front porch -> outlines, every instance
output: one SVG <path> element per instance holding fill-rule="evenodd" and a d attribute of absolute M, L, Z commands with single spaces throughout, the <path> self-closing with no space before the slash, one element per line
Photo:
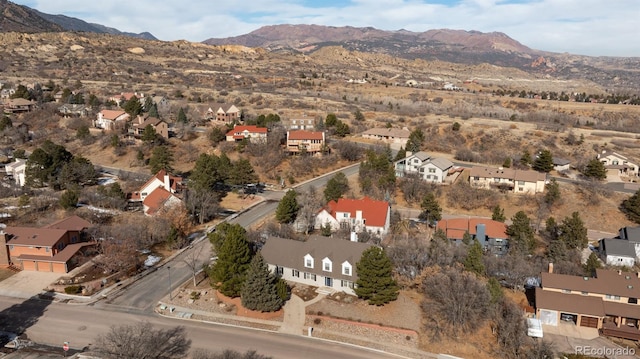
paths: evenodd
<path fill-rule="evenodd" d="M 638 341 L 640 340 L 640 330 L 631 322 L 617 326 L 615 322 L 611 321 L 608 321 L 603 324 L 601 331 L 602 335 Z"/>

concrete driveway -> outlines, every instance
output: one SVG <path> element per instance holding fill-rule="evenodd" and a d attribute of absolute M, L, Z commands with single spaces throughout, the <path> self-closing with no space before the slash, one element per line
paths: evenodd
<path fill-rule="evenodd" d="M 12 297 L 28 299 L 44 291 L 48 285 L 54 282 L 63 275 L 59 273 L 51 273 L 27 271 L 21 271 L 2 281 L 0 281 L 0 295 Z"/>
<path fill-rule="evenodd" d="M 612 342 L 606 338 L 600 337 L 597 329 L 577 326 L 572 323 L 566 323 L 562 322 L 555 326 L 543 325 L 544 339 L 554 344 L 554 351 L 569 354 L 583 354 L 587 353 L 594 354 L 607 353 L 608 357 L 620 359 L 638 359 L 635 355 L 637 348 L 621 346 Z M 595 355 L 593 356 L 600 357 L 605 355 Z"/>

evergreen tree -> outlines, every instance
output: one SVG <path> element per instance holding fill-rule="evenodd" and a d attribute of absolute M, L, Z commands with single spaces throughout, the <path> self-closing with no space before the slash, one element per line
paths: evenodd
<path fill-rule="evenodd" d="M 594 179 L 598 180 L 602 180 L 606 179 L 607 175 L 607 171 L 604 164 L 597 159 L 594 158 L 588 162 L 582 173 L 585 177 Z"/>
<path fill-rule="evenodd" d="M 150 159 L 149 160 L 149 164 L 151 172 L 155 174 L 162 169 L 164 169 L 169 172 L 173 171 L 172 165 L 173 161 L 173 155 L 168 147 L 164 146 L 157 146 L 153 151 Z"/>
<path fill-rule="evenodd" d="M 514 247 L 522 253 L 527 253 L 531 252 L 535 245 L 534 232 L 529 218 L 524 211 L 518 211 L 512 218 L 512 225 L 507 226 L 506 233 L 510 239 L 510 246 Z"/>
<path fill-rule="evenodd" d="M 532 168 L 537 171 L 542 172 L 550 172 L 553 168 L 553 159 L 552 155 L 550 151 L 545 149 L 540 152 L 534 162 Z"/>
<path fill-rule="evenodd" d="M 349 189 L 349 183 L 347 178 L 343 172 L 339 172 L 328 181 L 324 191 L 324 195 L 326 202 L 336 201 L 344 195 Z"/>
<path fill-rule="evenodd" d="M 219 159 L 215 154 L 209 155 L 203 152 L 197 159 L 194 167 L 191 171 L 189 178 L 189 188 L 196 190 L 206 190 L 208 191 L 213 189 L 216 183 L 222 182 L 225 178 L 220 174 L 218 165 Z"/>
<path fill-rule="evenodd" d="M 566 243 L 567 248 L 574 249 L 581 249 L 586 248 L 588 243 L 587 230 L 580 216 L 579 212 L 575 211 L 571 216 L 564 219 L 560 225 L 559 232 L 560 232 L 559 239 Z"/>
<path fill-rule="evenodd" d="M 153 106 L 154 104 L 153 100 L 151 96 L 147 96 L 145 99 L 143 109 L 145 112 L 149 112 Z"/>
<path fill-rule="evenodd" d="M 528 166 L 530 165 L 532 161 L 531 154 L 526 150 L 524 150 L 522 155 L 520 159 L 520 164 L 524 166 Z"/>
<path fill-rule="evenodd" d="M 350 133 L 350 129 L 348 125 L 345 123 L 341 121 L 338 121 L 335 127 L 335 135 L 339 137 L 344 137 Z"/>
<path fill-rule="evenodd" d="M 160 118 L 157 106 L 154 102 L 149 109 L 148 111 L 149 117 L 158 118 Z"/>
<path fill-rule="evenodd" d="M 503 209 L 498 205 L 497 205 L 493 208 L 492 215 L 492 220 L 505 223 L 506 218 L 504 214 L 504 209 Z"/>
<path fill-rule="evenodd" d="M 545 234 L 547 238 L 551 240 L 555 240 L 558 239 L 559 233 L 559 227 L 554 217 L 550 217 L 546 220 L 545 225 Z"/>
<path fill-rule="evenodd" d="M 406 156 L 406 150 L 401 146 L 396 155 L 394 159 L 394 161 L 398 161 L 404 159 Z"/>
<path fill-rule="evenodd" d="M 68 190 L 67 190 L 62 194 L 60 198 L 59 203 L 61 207 L 67 210 L 69 209 L 76 208 L 79 199 L 79 195 L 77 191 L 75 190 L 70 189 Z"/>
<path fill-rule="evenodd" d="M 421 206 L 422 211 L 419 216 L 420 219 L 425 220 L 430 224 L 434 221 L 438 221 L 441 219 L 441 215 L 442 209 L 439 204 L 433 192 L 428 192 L 423 199 Z"/>
<path fill-rule="evenodd" d="M 188 121 L 187 117 L 183 108 L 180 108 L 178 113 L 176 121 L 179 123 L 185 124 L 189 122 Z"/>
<path fill-rule="evenodd" d="M 551 206 L 556 203 L 561 199 L 561 195 L 559 185 L 555 178 L 552 178 L 545 186 L 544 202 Z"/>
<path fill-rule="evenodd" d="M 336 115 L 332 113 L 331 113 L 326 116 L 325 125 L 328 128 L 334 127 L 338 124 L 338 120 Z"/>
<path fill-rule="evenodd" d="M 276 220 L 281 223 L 291 223 L 295 221 L 298 212 L 300 208 L 296 198 L 297 194 L 295 190 L 289 189 L 286 193 L 282 199 L 279 203 L 276 212 Z"/>
<path fill-rule="evenodd" d="M 246 238 L 247 234 L 246 230 L 238 224 L 231 224 L 227 222 L 222 222 L 215 227 L 215 231 L 209 233 L 208 238 L 213 246 L 215 251 L 219 252 L 223 243 L 224 243 L 227 238 L 233 237 Z"/>
<path fill-rule="evenodd" d="M 230 171 L 228 180 L 230 184 L 235 185 L 244 185 L 257 182 L 258 181 L 258 177 L 255 172 L 253 167 L 248 159 L 241 158 L 232 165 Z"/>
<path fill-rule="evenodd" d="M 157 138 L 157 134 L 155 128 L 150 124 L 146 126 L 145 127 L 141 138 L 143 142 L 154 142 Z"/>
<path fill-rule="evenodd" d="M 596 269 L 598 269 L 602 268 L 602 265 L 599 258 L 598 257 L 595 252 L 591 252 L 584 266 L 583 266 L 586 277 L 587 276 L 593 277 L 596 273 Z"/>
<path fill-rule="evenodd" d="M 482 246 L 479 241 L 475 240 L 471 246 L 464 261 L 464 266 L 466 270 L 475 273 L 480 276 L 484 275 L 485 271 L 485 267 L 483 261 L 483 251 Z"/>
<path fill-rule="evenodd" d="M 634 222 L 640 224 L 640 189 L 633 194 L 633 195 L 626 199 L 622 201 L 619 207 L 620 211 L 624 213 L 629 220 Z"/>
<path fill-rule="evenodd" d="M 133 118 L 139 115 L 143 112 L 143 107 L 139 100 L 136 96 L 132 96 L 130 99 L 125 102 L 124 103 L 122 107 L 124 111 L 128 114 Z"/>
<path fill-rule="evenodd" d="M 246 238 L 246 232 L 242 232 L 238 230 L 231 230 L 226 233 L 225 237 L 220 239 L 217 243 L 220 243 L 217 252 L 218 258 L 210 272 L 211 284 L 223 294 L 230 297 L 239 297 L 245 281 L 247 271 L 252 258 L 251 248 Z"/>
<path fill-rule="evenodd" d="M 506 157 L 503 162 L 502 167 L 506 168 L 510 168 L 512 164 L 512 160 L 511 157 Z"/>
<path fill-rule="evenodd" d="M 261 254 L 257 253 L 251 261 L 246 274 L 246 278 L 241 293 L 241 302 L 244 307 L 251 310 L 265 312 L 273 312 L 278 310 L 283 306 L 284 302 L 282 298 L 278 295 L 278 290 L 277 286 L 278 278 L 271 274 Z"/>
<path fill-rule="evenodd" d="M 498 281 L 495 277 L 490 277 L 487 283 L 487 288 L 489 292 L 491 299 L 491 303 L 493 304 L 497 303 L 503 298 L 504 294 L 502 288 L 502 287 Z"/>
<path fill-rule="evenodd" d="M 354 119 L 359 122 L 365 121 L 365 117 L 362 112 L 358 109 L 354 112 Z"/>
<path fill-rule="evenodd" d="M 12 126 L 12 120 L 7 116 L 5 115 L 1 117 L 0 122 L 0 131 L 4 131 L 5 129 L 13 127 Z M 86 127 L 88 131 L 88 127 L 84 126 L 85 127 Z"/>
<path fill-rule="evenodd" d="M 363 252 L 361 259 L 356 264 L 357 273 L 358 275 L 357 286 L 354 290 L 358 297 L 368 301 L 370 305 L 383 305 L 388 303 L 397 299 L 399 292 L 399 288 L 392 275 L 392 264 L 382 248 L 376 246 L 372 246 Z"/>
<path fill-rule="evenodd" d="M 462 242 L 466 245 L 470 245 L 473 239 L 469 232 L 470 231 L 465 231 L 463 235 Z"/>
<path fill-rule="evenodd" d="M 411 132 L 408 140 L 406 146 L 406 151 L 409 152 L 414 153 L 420 151 L 423 144 L 425 140 L 425 137 L 423 132 L 421 128 L 417 128 Z"/>

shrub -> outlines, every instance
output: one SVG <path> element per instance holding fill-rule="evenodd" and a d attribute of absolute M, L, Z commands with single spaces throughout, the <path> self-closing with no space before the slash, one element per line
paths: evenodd
<path fill-rule="evenodd" d="M 200 298 L 200 292 L 196 291 L 192 291 L 190 295 L 190 299 L 195 300 L 201 299 Z"/>
<path fill-rule="evenodd" d="M 68 294 L 77 294 L 82 292 L 82 287 L 79 285 L 72 285 L 64 288 L 65 293 Z"/>
<path fill-rule="evenodd" d="M 321 324 L 322 321 L 321 318 L 315 318 L 313 322 L 315 322 L 313 323 L 317 325 Z"/>

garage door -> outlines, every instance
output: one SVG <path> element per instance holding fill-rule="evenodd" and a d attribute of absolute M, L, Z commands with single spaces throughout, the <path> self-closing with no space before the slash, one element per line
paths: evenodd
<path fill-rule="evenodd" d="M 38 262 L 37 265 L 38 271 L 41 272 L 50 272 L 52 271 L 50 262 Z"/>
<path fill-rule="evenodd" d="M 26 261 L 22 261 L 22 269 L 26 271 L 35 271 L 36 269 L 35 262 L 33 261 L 28 261 L 24 260 Z"/>
<path fill-rule="evenodd" d="M 581 317 L 580 326 L 584 327 L 597 328 L 598 324 L 598 318 L 596 317 L 583 316 Z"/>

